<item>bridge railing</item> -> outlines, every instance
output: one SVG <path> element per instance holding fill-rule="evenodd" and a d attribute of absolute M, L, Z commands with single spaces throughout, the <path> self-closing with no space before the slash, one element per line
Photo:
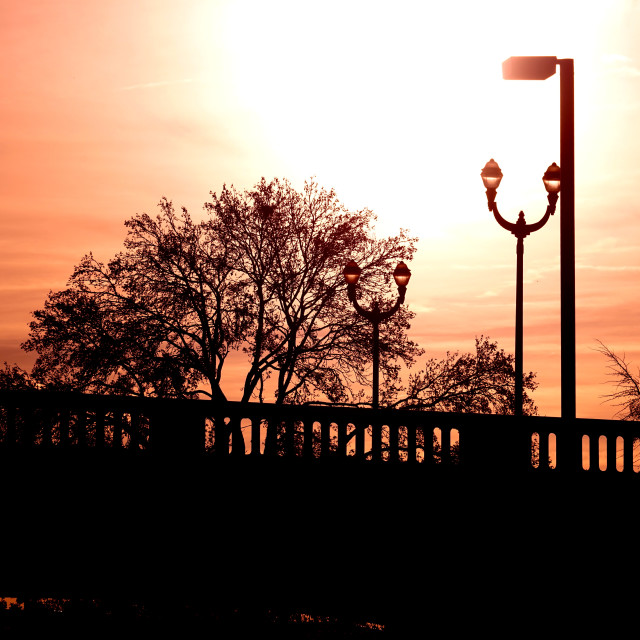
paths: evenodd
<path fill-rule="evenodd" d="M 37 391 L 0 391 L 0 452 L 5 455 L 18 451 L 94 451 L 146 457 L 171 457 L 256 458 L 275 457 L 313 461 L 342 460 L 411 465 L 442 469 L 549 473 L 556 472 L 594 472 L 640 476 L 640 422 L 581 420 L 568 422 L 557 418 L 467 414 L 403 410 L 376 410 L 351 407 L 282 405 L 194 400 L 178 400 Z"/>

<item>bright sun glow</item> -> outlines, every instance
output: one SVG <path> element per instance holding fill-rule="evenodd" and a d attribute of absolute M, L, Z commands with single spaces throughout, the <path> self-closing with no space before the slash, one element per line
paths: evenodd
<path fill-rule="evenodd" d="M 527 37 L 514 29 L 514 2 L 433 4 L 400 1 L 387 11 L 371 2 L 330 2 L 319 5 L 289 1 L 274 2 L 235 2 L 228 13 L 227 44 L 239 103 L 257 114 L 273 147 L 298 180 L 315 174 L 334 186 L 349 206 L 367 206 L 357 195 L 365 192 L 376 204 L 383 225 L 397 226 L 398 215 L 415 233 L 443 234 L 450 226 L 474 221 L 483 210 L 477 206 L 481 186 L 479 171 L 491 155 L 496 157 L 509 175 L 503 193 L 507 197 L 512 189 L 521 201 L 545 202 L 540 176 L 551 162 L 559 162 L 557 77 L 543 83 L 504 83 L 499 62 L 510 55 L 547 54 L 547 37 L 554 35 L 552 16 L 569 10 L 560 3 L 540 2 L 527 18 Z M 580 47 L 591 47 L 600 12 L 593 10 L 581 15 L 581 31 L 571 34 L 566 52 L 552 51 L 561 57 Z M 451 210 L 451 193 L 456 193 L 455 212 Z"/>

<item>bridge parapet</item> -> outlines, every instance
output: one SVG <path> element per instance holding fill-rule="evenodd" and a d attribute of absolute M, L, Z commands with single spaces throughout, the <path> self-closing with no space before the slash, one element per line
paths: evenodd
<path fill-rule="evenodd" d="M 32 452 L 51 453 L 66 451 L 177 459 L 269 458 L 316 462 L 342 460 L 419 466 L 424 469 L 453 469 L 458 472 L 561 473 L 587 472 L 640 477 L 640 422 L 577 419 L 568 423 L 559 418 L 505 416 L 309 405 L 302 406 L 228 402 L 222 404 L 204 400 L 158 399 L 37 391 L 0 391 L 0 455 Z"/>
<path fill-rule="evenodd" d="M 589 557 L 596 566 L 625 566 L 619 558 L 635 558 L 638 473 L 631 460 L 637 453 L 640 423 L 581 420 L 568 424 L 557 418 L 498 416 L 317 406 L 285 406 L 86 395 L 66 393 L 0 391 L 0 482 L 3 488 L 3 523 L 0 544 L 4 550 L 0 595 L 39 592 L 43 594 L 138 594 L 178 592 L 201 597 L 204 589 L 214 597 L 264 602 L 266 596 L 281 602 L 354 602 L 376 611 L 395 603 L 404 611 L 406 591 L 397 586 L 412 584 L 417 566 L 428 558 L 428 567 L 445 593 L 458 593 L 463 580 L 486 590 L 486 576 L 502 570 L 504 585 L 538 570 L 580 584 Z M 592 452 L 583 456 L 585 436 L 615 458 L 601 471 L 602 460 Z M 612 564 L 602 560 L 614 547 L 618 555 Z"/>

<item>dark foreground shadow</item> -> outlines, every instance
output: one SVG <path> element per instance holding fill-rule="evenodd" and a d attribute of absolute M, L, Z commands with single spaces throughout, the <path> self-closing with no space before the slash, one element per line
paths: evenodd
<path fill-rule="evenodd" d="M 258 637 L 267 628 L 273 637 L 412 637 L 426 631 L 445 637 L 491 632 L 494 637 L 510 637 L 532 627 L 542 635 L 562 627 L 571 633 L 599 627 L 609 634 L 634 613 L 638 595 L 638 560 L 635 519 L 637 500 L 632 486 L 543 476 L 465 476 L 453 473 L 420 474 L 417 470 L 379 466 L 264 464 L 194 467 L 114 464 L 83 460 L 55 466 L 17 461 L 2 466 L 4 487 L 0 596 L 20 597 L 28 602 L 25 610 L 2 613 L 2 625 L 115 629 L 186 629 L 216 632 L 215 637 Z M 37 602 L 51 597 L 68 603 L 65 611 L 42 610 Z"/>

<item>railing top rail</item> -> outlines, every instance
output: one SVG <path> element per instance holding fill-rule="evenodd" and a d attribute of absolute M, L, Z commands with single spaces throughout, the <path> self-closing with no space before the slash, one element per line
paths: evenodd
<path fill-rule="evenodd" d="M 155 398 L 136 396 L 92 394 L 68 391 L 30 390 L 0 390 L 0 405 L 12 404 L 16 406 L 81 408 L 110 408 L 122 410 L 161 410 L 170 409 L 208 415 L 224 413 L 239 415 L 268 417 L 281 416 L 287 418 L 312 414 L 323 421 L 337 415 L 359 421 L 366 420 L 378 422 L 391 420 L 395 423 L 402 420 L 415 421 L 425 414 L 441 422 L 462 424 L 468 421 L 477 422 L 478 419 L 511 422 L 514 416 L 506 415 L 443 412 L 421 409 L 370 408 L 360 406 L 313 404 L 300 405 L 228 401 L 222 402 L 206 399 L 166 398 Z"/>
<path fill-rule="evenodd" d="M 516 419 L 528 431 L 562 431 L 566 429 L 605 433 L 636 434 L 640 433 L 640 422 L 634 421 L 587 419 L 577 419 L 568 423 L 559 417 L 535 416 L 525 416 L 518 418 L 508 415 L 445 412 L 420 409 L 409 409 L 371 408 L 343 405 L 328 405 L 320 404 L 296 405 L 227 401 L 223 403 L 207 399 L 181 399 L 115 395 L 86 394 L 79 392 L 36 390 L 0 390 L 0 405 L 43 407 L 127 410 L 153 413 L 166 410 L 204 415 L 225 414 L 250 418 L 257 417 L 265 418 L 280 417 L 287 419 L 308 419 L 309 414 L 318 421 L 326 421 L 338 416 L 343 420 L 398 424 L 424 422 L 426 416 L 433 422 L 462 427 L 480 422 L 488 422 L 497 427 L 512 425 Z"/>

